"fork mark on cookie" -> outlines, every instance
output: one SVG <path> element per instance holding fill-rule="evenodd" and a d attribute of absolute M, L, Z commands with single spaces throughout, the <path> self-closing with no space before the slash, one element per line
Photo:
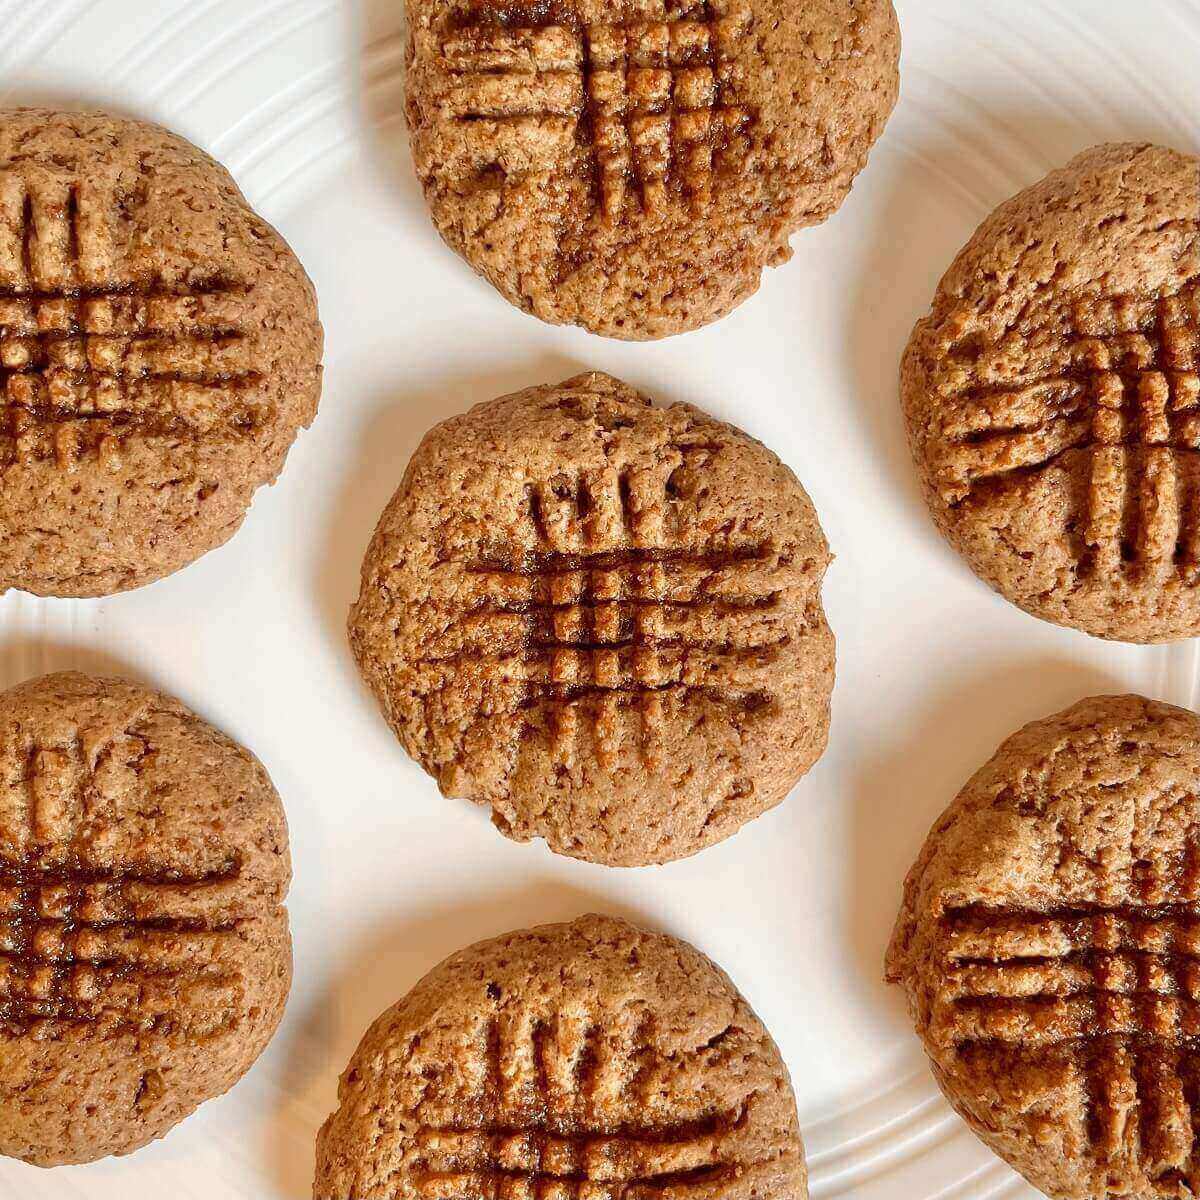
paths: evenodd
<path fill-rule="evenodd" d="M 636 198 L 647 215 L 662 210 L 672 187 L 683 193 L 696 216 L 711 205 L 714 169 L 752 122 L 752 112 L 739 102 L 735 47 L 750 25 L 749 8 L 739 0 L 711 0 L 693 15 L 579 27 L 565 24 L 539 25 L 533 8 L 496 15 L 485 8 L 443 42 L 440 52 L 449 83 L 442 105 L 444 119 L 475 126 L 481 154 L 507 172 L 563 168 L 577 149 L 594 176 L 596 205 L 603 220 L 611 224 L 624 220 L 630 198 Z"/>
<path fill-rule="evenodd" d="M 249 299 L 237 281 L 212 276 L 175 281 L 128 277 L 112 223 L 102 214 L 113 198 L 91 196 L 85 184 L 71 183 L 59 191 L 26 188 L 15 176 L 0 188 L 0 465 L 51 460 L 67 471 L 93 452 L 116 461 L 124 438 L 134 435 L 170 437 L 220 431 L 241 434 L 256 429 L 268 415 L 251 394 L 263 377 L 253 362 L 254 338 L 248 333 Z"/>
<path fill-rule="evenodd" d="M 961 340 L 965 353 L 949 355 L 945 369 L 956 406 L 938 435 L 951 453 L 938 485 L 946 503 L 955 507 L 985 485 L 1002 486 L 1087 455 L 1084 480 L 1077 496 L 1080 572 L 1101 577 L 1132 568 L 1150 576 L 1177 571 L 1190 578 L 1200 577 L 1200 335 L 1200 281 L 1194 280 L 1169 296 L 1076 297 L 1067 304 L 1034 313 L 994 347 Z M 1014 378 L 1011 357 L 1020 349 L 1031 369 Z"/>

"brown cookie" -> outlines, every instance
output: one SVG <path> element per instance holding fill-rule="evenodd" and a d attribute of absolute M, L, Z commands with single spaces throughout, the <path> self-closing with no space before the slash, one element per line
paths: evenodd
<path fill-rule="evenodd" d="M 908 878 L 887 964 L 888 977 L 902 985 L 938 1082 L 955 1108 L 986 1143 L 1046 1194 L 1061 1200 L 1185 1198 L 1200 1194 L 1200 1149 L 1196 1126 L 1200 1091 L 1200 716 L 1132 695 L 1089 698 L 1052 717 L 1030 724 L 1005 742 L 937 822 Z"/>
<path fill-rule="evenodd" d="M 910 439 L 936 525 L 977 574 L 1003 595 L 1033 615 L 1103 637 L 1135 642 L 1164 641 L 1200 635 L 1200 355 L 1200 159 L 1144 144 L 1095 147 L 1000 207 L 978 230 L 940 284 L 931 314 L 918 323 L 901 370 L 903 399 Z"/>
<path fill-rule="evenodd" d="M 587 1196 L 593 1200 L 803 1200 L 807 1195 L 804 1157 L 790 1080 L 773 1040 L 725 974 L 689 944 L 608 917 L 586 916 L 573 922 L 511 933 L 467 948 L 443 962 L 370 1028 L 341 1079 L 338 1108 L 319 1133 L 314 1200 L 427 1200 L 431 1198 Z"/>
<path fill-rule="evenodd" d="M 253 213 L 226 171 L 194 146 L 156 126 L 95 113 L 0 109 L 0 578 L 0 590 L 18 588 L 41 595 L 97 596 L 139 586 L 173 572 L 227 540 L 239 526 L 256 488 L 274 480 L 296 435 L 314 417 L 320 388 L 321 333 L 311 283 L 280 235 Z"/>
<path fill-rule="evenodd" d="M 811 502 L 791 471 L 759 442 L 685 404 L 661 409 L 612 376 L 591 373 L 487 402 L 428 433 L 381 519 L 364 561 L 361 594 L 350 615 L 350 639 L 359 666 L 408 752 L 438 781 L 443 793 L 490 805 L 497 828 L 519 841 L 542 836 L 555 852 L 613 865 L 639 865 L 685 857 L 725 837 L 781 801 L 826 745 L 835 648 L 819 599 L 829 553 Z"/>
<path fill-rule="evenodd" d="M 757 290 L 763 267 L 787 261 L 791 233 L 826 219 L 842 202 L 895 104 L 898 88 L 899 32 L 891 0 L 680 0 L 552 0 L 408 0 L 407 112 L 414 162 L 436 226 L 447 243 L 514 304 L 548 322 L 577 324 L 609 336 L 645 340 L 693 329 L 725 315 Z"/>
<path fill-rule="evenodd" d="M 0 1152 L 44 1167 L 130 1152 L 161 1136 L 204 1101 L 229 1089 L 251 1066 L 278 1027 L 291 982 L 291 950 L 284 900 L 290 876 L 286 823 L 278 795 L 258 760 L 171 698 L 124 680 L 60 673 L 0 692 Z"/>

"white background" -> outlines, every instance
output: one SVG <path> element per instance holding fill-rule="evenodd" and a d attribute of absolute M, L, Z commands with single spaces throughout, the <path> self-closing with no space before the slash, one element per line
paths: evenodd
<path fill-rule="evenodd" d="M 598 908 L 689 938 L 728 969 L 777 1037 L 793 1074 L 817 1200 L 1013 1200 L 1034 1195 L 969 1135 L 936 1094 L 897 998 L 880 983 L 881 959 L 903 876 L 933 818 L 1007 733 L 1086 694 L 1121 689 L 1196 704 L 1197 647 L 1116 648 L 1034 621 L 986 591 L 938 540 L 921 506 L 899 419 L 895 380 L 902 346 L 950 258 L 994 205 L 1096 141 L 1146 138 L 1200 151 L 1200 0 L 897 0 L 904 36 L 902 101 L 848 203 L 826 226 L 797 235 L 792 263 L 767 275 L 761 293 L 716 327 L 664 342 L 630 346 L 544 325 L 510 308 L 441 245 L 426 218 L 410 167 L 402 122 L 402 0 L 0 0 L 0 89 L 9 103 L 97 104 L 168 123 L 222 158 L 299 253 L 318 286 L 328 342 L 325 396 L 317 419 L 233 542 L 175 577 L 133 594 L 87 603 L 0 597 L 0 686 L 63 666 L 129 674 L 169 690 L 256 751 L 287 803 L 297 872 L 291 900 L 297 974 L 286 1023 L 244 1083 L 135 1158 L 48 1172 L 0 1161 L 0 1195 L 29 1200 L 137 1198 L 303 1200 L 310 1194 L 314 1132 L 335 1102 L 336 1078 L 368 1023 L 446 954 L 477 938 Z M 831 749 L 784 806 L 698 858 L 660 869 L 614 872 L 502 840 L 480 810 L 444 799 L 395 744 L 354 673 L 342 629 L 368 534 L 422 433 L 437 420 L 504 392 L 589 368 L 604 368 L 664 400 L 689 400 L 744 427 L 783 455 L 810 490 L 837 556 L 824 592 L 839 655 Z"/>

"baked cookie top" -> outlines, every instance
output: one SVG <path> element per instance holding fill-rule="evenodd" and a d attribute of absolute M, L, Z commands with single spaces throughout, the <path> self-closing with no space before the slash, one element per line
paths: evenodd
<path fill-rule="evenodd" d="M 0 692 L 0 1097 L 0 1152 L 46 1167 L 129 1152 L 160 1136 L 204 1101 L 230 1088 L 257 1058 L 279 1023 L 290 985 L 291 957 L 285 899 L 290 876 L 286 823 L 278 796 L 263 768 L 250 754 L 166 696 L 123 680 L 60 673 Z"/>
<path fill-rule="evenodd" d="M 835 647 L 821 607 L 819 588 L 830 556 L 811 502 L 791 471 L 759 442 L 685 404 L 661 408 L 611 376 L 591 373 L 490 401 L 439 425 L 425 437 L 379 524 L 364 561 L 361 592 L 350 616 L 350 641 L 362 672 L 407 751 L 437 779 L 444 793 L 490 805 L 497 828 L 519 841 L 541 836 L 557 852 L 613 865 L 635 865 L 681 858 L 725 837 L 779 801 L 820 755 L 827 737 Z"/>
<path fill-rule="evenodd" d="M 909 877 L 888 957 L 888 976 L 901 985 L 941 1088 L 979 1136 L 1047 1195 L 1067 1200 L 1113 1195 L 1144 1200 L 1191 1196 L 1200 1184 L 1200 1152 L 1195 1123 L 1200 1023 L 1200 716 L 1135 696 L 1094 697 L 1015 733 L 970 781 L 934 827 Z"/>
<path fill-rule="evenodd" d="M 0 110 L 0 583 L 44 595 L 91 596 L 138 586 L 178 569 L 233 535 L 257 487 L 274 479 L 296 434 L 315 414 L 320 387 L 321 334 L 313 289 L 298 261 L 275 231 L 253 213 L 225 169 L 188 142 L 156 126 L 95 113 L 25 108 Z"/>
<path fill-rule="evenodd" d="M 1096 147 L 1006 203 L 982 225 L 940 284 L 931 312 L 915 329 L 902 369 L 903 403 L 913 450 L 935 522 L 976 573 L 1014 603 L 1037 616 L 1103 637 L 1135 642 L 1164 641 L 1200 635 L 1200 208 L 1200 159 L 1146 144 Z"/>
<path fill-rule="evenodd" d="M 463 949 L 435 969 L 369 1029 L 341 1080 L 338 1108 L 319 1132 L 314 1196 L 319 1200 L 413 1200 L 437 1196 L 651 1196 L 674 1200 L 804 1200 L 807 1192 L 803 1151 L 789 1075 L 770 1036 L 725 974 L 687 943 L 606 917 L 592 916 L 513 933 Z"/>
<path fill-rule="evenodd" d="M 656 338 L 695 328 L 725 315 L 757 289 L 762 269 L 789 258 L 788 237 L 799 228 L 823 221 L 841 204 L 895 103 L 898 87 L 899 32 L 891 0 L 813 0 L 800 4 L 769 0 L 514 0 L 408 0 L 409 39 L 406 107 L 416 171 L 442 238 L 514 304 L 549 322 L 578 324 L 614 338 Z"/>

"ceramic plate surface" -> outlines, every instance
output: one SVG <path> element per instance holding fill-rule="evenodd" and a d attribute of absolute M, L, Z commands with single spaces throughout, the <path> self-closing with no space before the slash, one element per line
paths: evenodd
<path fill-rule="evenodd" d="M 6 101 L 103 105 L 169 123 L 226 161 L 254 203 L 286 234 L 317 283 L 328 342 L 326 389 L 317 423 L 295 446 L 280 484 L 259 494 L 244 528 L 230 544 L 168 580 L 133 594 L 87 603 L 0 597 L 0 687 L 63 666 L 130 674 L 167 689 L 257 751 L 289 808 L 296 875 L 291 901 L 297 977 L 286 1021 L 272 1047 L 242 1084 L 136 1158 L 48 1172 L 0 1161 L 0 1195 L 23 1199 L 302 1200 L 310 1195 L 314 1132 L 334 1104 L 337 1076 L 369 1022 L 445 955 L 482 936 L 599 908 L 689 938 L 728 970 L 774 1033 L 791 1068 L 810 1156 L 814 1200 L 1015 1200 L 1035 1195 L 968 1133 L 937 1094 L 897 997 L 881 984 L 881 960 L 904 874 L 933 819 L 1006 734 L 1087 694 L 1126 689 L 1196 707 L 1198 646 L 1115 647 L 1035 621 L 985 590 L 938 540 L 918 495 L 899 417 L 896 378 L 901 349 L 950 259 L 995 205 L 1094 142 L 1147 138 L 1200 151 L 1200 0 L 896 0 L 904 32 L 903 99 L 845 207 L 823 227 L 797 235 L 793 262 L 767 276 L 759 294 L 718 326 L 663 342 L 630 346 L 544 325 L 510 308 L 439 243 L 412 177 L 401 114 L 404 44 L 400 0 L 9 0 L 0 3 L 0 88 Z M 832 745 L 787 803 L 721 846 L 667 868 L 622 872 L 587 866 L 502 840 L 480 810 L 444 799 L 395 744 L 354 673 L 343 631 L 367 537 L 427 427 L 485 398 L 600 367 L 665 400 L 688 400 L 742 426 L 780 453 L 810 490 L 836 555 L 824 593 L 839 653 Z"/>

